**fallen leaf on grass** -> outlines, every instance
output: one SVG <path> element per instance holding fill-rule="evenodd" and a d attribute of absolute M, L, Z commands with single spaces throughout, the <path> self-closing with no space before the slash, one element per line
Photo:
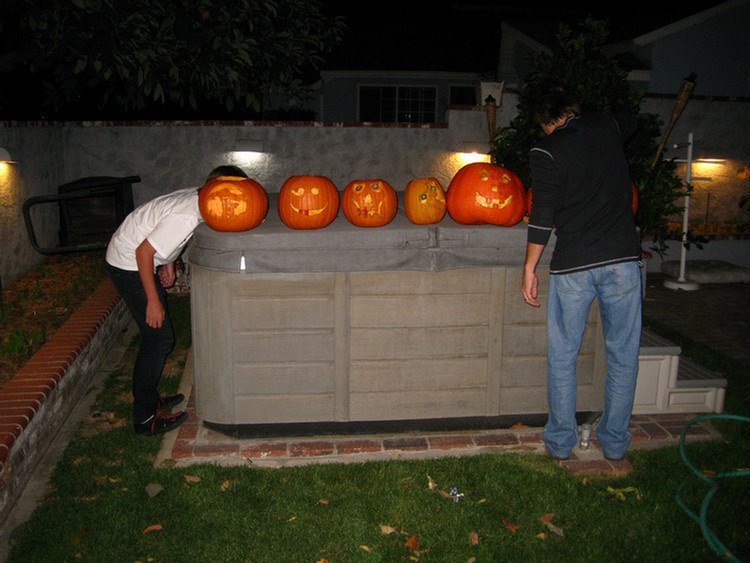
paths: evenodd
<path fill-rule="evenodd" d="M 547 539 L 547 535 L 544 533 L 540 533 L 535 536 L 535 537 L 542 540 L 546 540 Z"/>
<path fill-rule="evenodd" d="M 479 541 L 479 537 L 477 533 L 475 532 L 471 532 L 470 535 L 470 539 L 471 545 L 475 546 L 478 545 Z"/>
<path fill-rule="evenodd" d="M 552 532 L 556 534 L 561 537 L 564 537 L 564 531 L 558 527 L 551 522 L 554 516 L 554 513 L 549 513 L 540 517 L 539 521 L 544 525 Z"/>
<path fill-rule="evenodd" d="M 626 500 L 626 493 L 635 493 L 637 500 L 642 500 L 642 497 L 638 489 L 634 487 L 620 488 L 614 488 L 610 486 L 607 486 L 607 492 L 614 496 L 617 500 L 624 501 Z"/>
<path fill-rule="evenodd" d="M 420 546 L 417 534 L 412 534 L 414 535 L 410 536 L 404 544 L 404 547 L 406 547 L 413 550 L 414 551 L 419 551 Z"/>
<path fill-rule="evenodd" d="M 159 531 L 163 530 L 163 529 L 162 525 L 158 524 L 157 524 L 149 526 L 143 532 L 144 535 L 155 531 Z"/>
<path fill-rule="evenodd" d="M 86 539 L 91 532 L 91 528 L 86 527 L 76 531 L 71 538 L 71 542 L 74 546 L 78 545 Z"/>
<path fill-rule="evenodd" d="M 365 551 L 369 552 L 373 551 L 371 550 L 373 549 L 368 546 L 364 545 L 360 545 L 359 548 Z"/>
<path fill-rule="evenodd" d="M 153 498 L 161 492 L 164 491 L 164 487 L 158 483 L 149 483 L 145 488 L 147 494 L 149 498 Z"/>
<path fill-rule="evenodd" d="M 317 563 L 331 563 L 325 558 L 323 558 L 317 561 L 315 562 Z"/>
<path fill-rule="evenodd" d="M 395 528 L 387 525 L 382 525 L 381 523 L 380 528 L 381 532 L 383 535 L 387 535 L 398 532 L 399 531 Z"/>
<path fill-rule="evenodd" d="M 504 516 L 502 516 L 502 520 L 505 525 L 508 529 L 514 533 L 516 533 L 518 529 L 522 527 L 522 525 L 518 525 L 511 522 Z"/>
<path fill-rule="evenodd" d="M 328 505 L 330 501 L 328 499 L 322 498 L 318 500 L 317 503 L 318 504 Z"/>
<path fill-rule="evenodd" d="M 188 483 L 196 483 L 201 481 L 201 478 L 197 476 L 189 475 L 184 475 L 185 481 Z"/>
<path fill-rule="evenodd" d="M 110 483 L 117 483 L 123 480 L 119 477 L 110 477 L 105 475 L 103 476 L 95 476 L 94 478 L 95 482 L 99 485 L 103 485 L 109 482 Z"/>
<path fill-rule="evenodd" d="M 431 491 L 432 490 L 437 488 L 437 485 L 435 481 L 428 475 L 427 474 L 428 482 L 428 487 Z"/>

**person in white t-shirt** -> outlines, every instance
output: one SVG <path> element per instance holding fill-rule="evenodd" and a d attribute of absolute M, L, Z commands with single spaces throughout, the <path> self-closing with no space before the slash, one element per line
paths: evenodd
<path fill-rule="evenodd" d="M 184 249 L 196 228 L 202 221 L 198 203 L 200 188 L 194 187 L 179 190 L 156 198 L 138 207 L 126 217 L 111 238 L 106 253 L 107 269 L 110 277 L 137 322 L 141 335 L 141 341 L 133 372 L 133 405 L 134 429 L 137 434 L 151 436 L 177 428 L 188 418 L 185 412 L 170 413 L 165 411 L 185 400 L 182 394 L 160 396 L 158 386 L 166 359 L 174 345 L 174 334 L 166 303 L 166 289 L 175 283 L 175 261 Z M 222 176 L 248 177 L 243 170 L 233 166 L 220 166 L 210 172 L 206 181 Z"/>

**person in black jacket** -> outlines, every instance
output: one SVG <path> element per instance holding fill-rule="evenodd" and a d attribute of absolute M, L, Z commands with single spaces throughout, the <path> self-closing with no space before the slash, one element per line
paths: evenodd
<path fill-rule="evenodd" d="M 553 230 L 557 238 L 550 263 L 550 285 L 547 307 L 548 371 L 547 375 L 549 415 L 543 434 L 545 444 L 552 458 L 567 459 L 578 440 L 576 417 L 576 364 L 589 312 L 594 299 L 598 299 L 606 347 L 607 371 L 603 412 L 595 433 L 606 458 L 616 460 L 623 458 L 630 444 L 629 422 L 634 400 L 641 330 L 641 250 L 632 212 L 632 187 L 624 146 L 637 127 L 637 119 L 631 114 L 581 114 L 578 103 L 563 84 L 539 84 L 530 87 L 529 107 L 535 120 L 547 135 L 530 152 L 533 198 L 527 237 L 527 252 L 523 273 L 522 292 L 526 303 L 539 308 L 537 266 Z"/>

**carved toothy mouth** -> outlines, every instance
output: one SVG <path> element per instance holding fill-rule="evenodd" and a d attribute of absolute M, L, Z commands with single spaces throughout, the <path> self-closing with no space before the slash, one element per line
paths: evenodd
<path fill-rule="evenodd" d="M 490 209 L 501 209 L 509 205 L 513 197 L 512 195 L 507 196 L 505 200 L 501 201 L 499 198 L 495 199 L 487 198 L 483 196 L 478 192 L 475 192 L 475 199 L 476 203 L 482 207 Z"/>
<path fill-rule="evenodd" d="M 328 206 L 327 202 L 323 208 L 310 210 L 306 209 L 300 209 L 291 204 L 290 205 L 293 211 L 299 214 L 306 216 L 314 216 L 319 214 L 326 210 Z"/>
<path fill-rule="evenodd" d="M 364 207 L 360 206 L 359 202 L 352 200 L 353 205 L 357 208 L 357 215 L 365 217 L 372 217 L 376 215 L 380 216 L 383 203 L 383 201 L 378 202 L 377 211 L 372 205 L 372 199 L 369 194 L 365 198 Z"/>

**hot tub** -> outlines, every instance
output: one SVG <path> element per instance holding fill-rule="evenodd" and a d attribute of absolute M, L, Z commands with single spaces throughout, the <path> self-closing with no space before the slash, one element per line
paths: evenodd
<path fill-rule="evenodd" d="M 277 216 L 274 193 L 265 223 L 244 233 L 217 233 L 204 224 L 197 229 L 189 251 L 196 413 L 207 425 L 234 435 L 356 431 L 360 430 L 501 425 L 546 413 L 546 311 L 525 306 L 520 291 L 527 230 L 525 222 L 512 227 L 458 225 L 447 216 L 438 225 L 412 225 L 401 208 L 391 224 L 378 228 L 353 227 L 342 214 L 328 227 L 318 230 L 294 230 L 283 225 Z M 579 362 L 578 411 L 601 410 L 605 364 L 597 310 L 591 314 Z M 544 302 L 548 279 L 547 261 L 539 267 L 541 298 Z"/>

